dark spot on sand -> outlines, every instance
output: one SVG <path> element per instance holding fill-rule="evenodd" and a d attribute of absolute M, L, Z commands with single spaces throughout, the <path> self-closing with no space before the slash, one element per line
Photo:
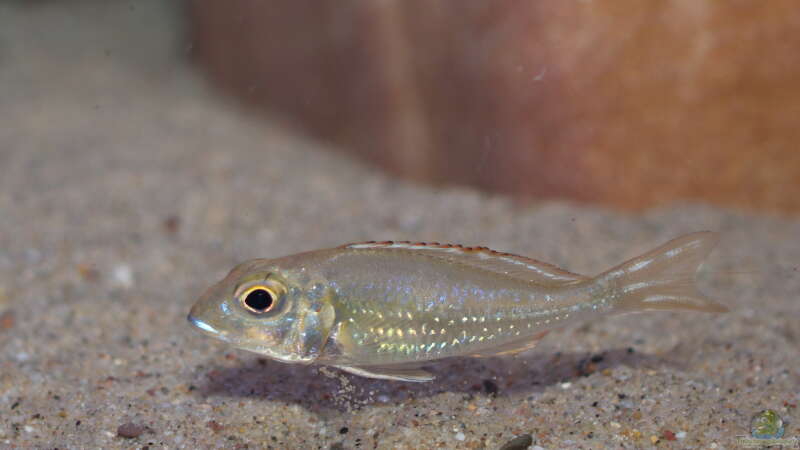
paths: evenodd
<path fill-rule="evenodd" d="M 496 383 L 489 379 L 485 379 L 484 381 L 483 379 L 483 387 L 486 393 L 491 395 L 495 395 L 496 396 L 498 392 L 498 387 Z"/>

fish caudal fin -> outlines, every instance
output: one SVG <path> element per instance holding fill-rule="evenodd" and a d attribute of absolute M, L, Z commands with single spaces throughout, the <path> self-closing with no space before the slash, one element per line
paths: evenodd
<path fill-rule="evenodd" d="M 716 245 L 719 239 L 718 233 L 703 231 L 689 234 L 679 237 L 649 252 L 628 261 L 602 274 L 598 278 L 607 282 L 622 292 L 616 311 L 623 312 L 654 310 L 690 310 L 706 312 L 727 312 L 728 308 L 709 299 L 699 292 L 696 286 L 695 276 L 699 266 Z"/>

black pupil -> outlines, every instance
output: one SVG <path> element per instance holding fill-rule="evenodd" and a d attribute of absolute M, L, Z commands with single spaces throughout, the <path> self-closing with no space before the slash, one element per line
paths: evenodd
<path fill-rule="evenodd" d="M 264 312 L 270 308 L 273 302 L 273 298 L 271 294 L 266 290 L 262 289 L 257 289 L 248 294 L 244 301 L 247 306 L 252 309 L 259 312 Z"/>

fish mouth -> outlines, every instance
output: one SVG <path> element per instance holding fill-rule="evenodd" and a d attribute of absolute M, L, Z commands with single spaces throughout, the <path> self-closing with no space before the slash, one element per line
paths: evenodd
<path fill-rule="evenodd" d="M 198 329 L 205 334 L 219 339 L 226 340 L 223 333 L 222 333 L 206 322 L 196 317 L 191 314 L 187 315 L 187 321 L 192 325 Z"/>

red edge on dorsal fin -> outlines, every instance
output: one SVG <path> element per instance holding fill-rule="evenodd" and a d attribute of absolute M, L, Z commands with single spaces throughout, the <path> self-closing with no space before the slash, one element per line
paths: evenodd
<path fill-rule="evenodd" d="M 460 258 L 470 258 L 462 262 L 489 270 L 497 273 L 546 286 L 556 286 L 571 282 L 585 281 L 587 277 L 561 269 L 554 265 L 511 253 L 495 251 L 483 246 L 472 246 L 468 247 L 456 244 L 446 244 L 404 241 L 390 241 L 374 242 L 355 243 L 346 244 L 338 248 L 358 250 L 372 250 L 434 252 L 429 254 L 452 260 Z"/>
<path fill-rule="evenodd" d="M 382 241 L 373 241 L 354 242 L 342 245 L 336 248 L 383 248 L 390 247 L 403 250 L 402 246 L 415 247 L 423 247 L 439 249 L 457 249 L 467 253 L 486 253 L 495 256 L 504 256 L 529 260 L 532 262 L 541 264 L 541 262 L 533 259 L 512 253 L 496 251 L 484 246 L 466 246 L 459 244 L 442 244 L 438 242 L 391 241 L 391 240 Z"/>

